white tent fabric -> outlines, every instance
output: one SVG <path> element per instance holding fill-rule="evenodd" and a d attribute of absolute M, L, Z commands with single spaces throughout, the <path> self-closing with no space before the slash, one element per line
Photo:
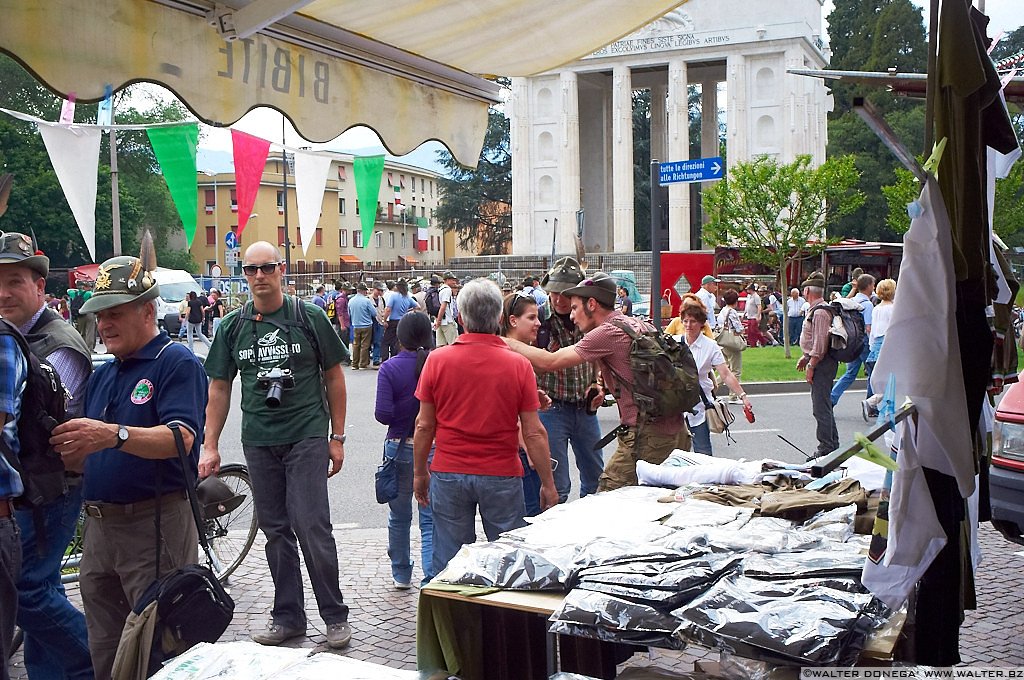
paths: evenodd
<path fill-rule="evenodd" d="M 95 262 L 95 212 L 101 132 L 100 128 L 84 128 L 39 124 L 38 128 L 43 140 L 53 167 L 92 258 Z"/>
<path fill-rule="evenodd" d="M 227 1 L 199 0 L 0 0 L 0 48 L 14 54 L 51 88 L 65 96 L 73 91 L 80 103 L 101 101 L 106 84 L 117 89 L 136 79 L 159 83 L 173 91 L 203 122 L 228 126 L 256 106 L 271 106 L 286 114 L 306 140 L 324 142 L 360 123 L 376 130 L 391 153 L 403 155 L 430 138 L 442 141 L 462 164 L 476 165 L 486 129 L 488 104 L 498 102 L 498 87 L 477 75 L 528 75 L 546 71 L 586 55 L 652 21 L 687 0 L 450 0 L 424 3 L 419 0 L 393 0 L 385 5 L 357 0 L 317 0 L 268 24 L 256 24 L 256 32 L 242 40 L 226 41 L 206 16 L 217 8 L 215 23 L 235 30 L 234 20 L 243 21 L 236 7 L 273 18 L 277 0 Z M 54 40 L 51 36 L 74 36 L 73 40 Z"/>
<path fill-rule="evenodd" d="M 896 403 L 901 404 L 908 396 L 919 409 L 917 448 L 921 465 L 955 477 L 962 497 L 968 498 L 975 489 L 975 472 L 956 323 L 951 227 L 938 183 L 931 176 L 920 197 L 921 214 L 913 220 L 904 240 L 904 251 L 891 322 L 872 376 L 872 386 L 876 392 L 883 392 L 891 373 L 896 377 Z"/>
<path fill-rule="evenodd" d="M 296 197 L 300 238 L 304 256 L 313 238 L 321 213 L 327 179 L 332 160 L 328 155 L 302 152 L 296 152 L 294 165 Z"/>

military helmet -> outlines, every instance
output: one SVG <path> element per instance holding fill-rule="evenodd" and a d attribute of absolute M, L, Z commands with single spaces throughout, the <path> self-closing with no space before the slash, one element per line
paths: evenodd
<path fill-rule="evenodd" d="M 226 515 L 238 508 L 247 496 L 233 492 L 225 482 L 215 476 L 211 476 L 202 480 L 197 487 L 197 496 L 205 519 L 212 519 Z"/>

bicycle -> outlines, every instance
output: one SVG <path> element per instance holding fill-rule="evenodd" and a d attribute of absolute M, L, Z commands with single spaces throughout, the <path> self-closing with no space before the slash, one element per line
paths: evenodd
<path fill-rule="evenodd" d="M 220 581 L 225 584 L 229 577 L 245 559 L 254 542 L 257 530 L 257 524 L 251 484 L 247 467 L 243 464 L 233 463 L 222 466 L 217 477 L 227 485 L 233 494 L 244 497 L 244 501 L 231 511 L 216 517 L 201 519 L 211 550 L 213 562 L 210 567 Z M 61 566 L 63 584 L 78 582 L 82 552 L 82 533 L 85 515 L 83 510 Z"/>
<path fill-rule="evenodd" d="M 228 464 L 222 466 L 217 476 L 229 487 L 233 494 L 244 497 L 243 501 L 234 509 L 222 515 L 202 520 L 207 540 L 210 546 L 213 559 L 209 566 L 220 582 L 226 585 L 229 577 L 245 559 L 254 543 L 257 527 L 251 484 L 247 467 L 243 464 Z M 83 548 L 83 529 L 86 514 L 83 509 L 61 565 L 61 583 L 65 584 L 78 582 Z M 11 655 L 18 651 L 23 643 L 23 633 L 20 627 L 16 629 L 11 650 Z"/>

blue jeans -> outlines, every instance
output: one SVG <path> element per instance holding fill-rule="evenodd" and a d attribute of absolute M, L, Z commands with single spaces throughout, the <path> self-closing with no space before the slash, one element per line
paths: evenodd
<path fill-rule="evenodd" d="M 692 451 L 709 455 L 713 455 L 709 426 L 706 415 L 704 421 L 698 425 L 688 425 L 692 436 Z"/>
<path fill-rule="evenodd" d="M 18 605 L 18 596 L 16 578 L 21 569 L 21 542 L 17 522 L 12 518 L 0 518 L 0 678 L 9 678 L 7 660 L 10 655 Z"/>
<path fill-rule="evenodd" d="M 381 363 L 381 348 L 383 341 L 384 329 L 382 325 L 374 321 L 371 346 L 371 360 L 374 365 Z"/>
<path fill-rule="evenodd" d="M 831 392 L 831 397 L 832 405 L 835 406 L 846 389 L 853 383 L 857 376 L 870 351 L 869 344 L 865 339 L 864 345 L 861 354 L 855 359 L 846 365 L 846 371 L 833 386 Z M 867 396 L 870 397 L 872 392 L 869 380 L 867 390 Z"/>
<path fill-rule="evenodd" d="M 396 461 L 399 496 L 389 503 L 388 534 L 388 554 L 391 560 L 393 580 L 402 583 L 411 583 L 413 565 L 410 553 L 410 537 L 412 518 L 412 509 L 414 502 L 419 511 L 419 527 L 421 538 L 421 566 L 423 573 L 422 583 L 428 582 L 435 574 L 432 568 L 432 553 L 433 521 L 430 508 L 421 506 L 413 500 L 413 447 L 410 440 L 401 440 L 389 439 L 384 442 L 384 456 Z"/>
<path fill-rule="evenodd" d="M 463 545 L 476 542 L 475 525 L 476 512 L 478 507 L 486 536 L 491 541 L 495 541 L 502 532 L 525 526 L 523 519 L 524 504 L 522 482 L 518 476 L 494 476 L 439 472 L 431 472 L 429 494 L 434 523 L 433 548 L 433 573 L 441 572 Z"/>
<path fill-rule="evenodd" d="M 801 315 L 796 317 L 788 317 L 789 332 L 790 346 L 799 346 L 800 336 L 804 319 Z"/>
<path fill-rule="evenodd" d="M 333 536 L 327 487 L 327 472 L 329 461 L 327 437 L 311 437 L 291 444 L 258 446 L 243 443 L 243 451 L 250 474 L 258 523 L 267 540 L 265 550 L 275 590 L 272 618 L 275 623 L 293 629 L 305 629 L 304 593 L 298 552 L 301 548 L 321 617 L 327 625 L 346 621 L 349 614 L 340 590 L 337 547 Z"/>
<path fill-rule="evenodd" d="M 571 488 L 568 459 L 568 446 L 571 442 L 581 484 L 580 497 L 596 492 L 600 476 L 604 468 L 603 452 L 594 450 L 594 446 L 601 438 L 600 428 L 596 415 L 588 415 L 585 407 L 554 401 L 548 410 L 538 412 L 541 421 L 547 431 L 551 457 L 559 463 L 553 473 L 555 484 L 561 504 L 567 501 Z"/>
<path fill-rule="evenodd" d="M 539 476 L 535 469 L 530 466 L 527 453 L 524 449 L 520 448 L 519 453 L 520 461 L 523 467 L 524 473 L 522 479 L 522 484 L 523 488 L 525 517 L 531 517 L 540 514 L 541 510 L 539 497 L 541 485 Z"/>
<path fill-rule="evenodd" d="M 38 536 L 32 510 L 16 511 L 16 517 L 22 537 L 22 568 L 18 584 L 18 624 L 24 632 L 25 667 L 32 680 L 84 679 L 94 677 L 84 614 L 67 600 L 61 578 L 60 566 L 67 547 L 74 533 L 82 506 L 82 486 L 76 484 L 64 495 L 41 508 L 45 536 Z"/>

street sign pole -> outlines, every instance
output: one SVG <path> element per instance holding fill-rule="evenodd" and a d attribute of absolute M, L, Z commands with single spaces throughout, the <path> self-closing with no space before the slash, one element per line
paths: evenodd
<path fill-rule="evenodd" d="M 660 163 L 656 159 L 652 159 L 650 173 L 650 205 L 652 266 L 651 271 L 651 291 L 649 307 L 652 322 L 657 330 L 661 331 L 661 300 L 660 296 L 661 278 L 660 258 L 661 254 L 660 233 L 661 212 L 658 199 L 660 194 L 656 180 L 659 176 Z"/>

